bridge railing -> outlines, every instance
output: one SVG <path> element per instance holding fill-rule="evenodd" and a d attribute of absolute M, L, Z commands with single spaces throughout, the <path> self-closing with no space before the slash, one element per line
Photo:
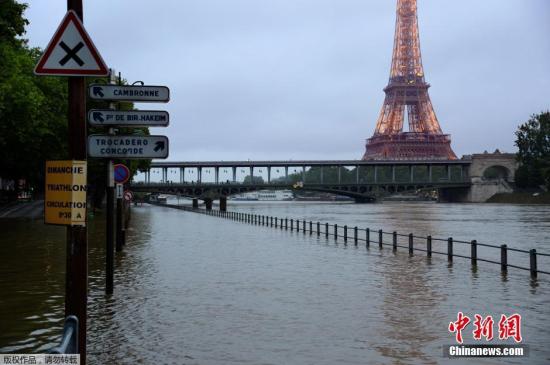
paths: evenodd
<path fill-rule="evenodd" d="M 346 245 L 350 242 L 357 246 L 360 242 L 368 248 L 375 245 L 380 249 L 390 246 L 395 253 L 399 249 L 406 249 L 411 257 L 417 252 L 424 252 L 428 258 L 434 255 L 446 256 L 449 263 L 453 262 L 454 258 L 466 259 L 470 261 L 473 268 L 478 268 L 478 262 L 482 262 L 499 265 L 503 273 L 507 273 L 509 268 L 529 271 L 532 278 L 536 278 L 540 274 L 550 275 L 549 271 L 538 269 L 538 262 L 543 259 L 549 260 L 550 254 L 538 252 L 534 249 L 527 250 L 509 247 L 505 244 L 497 245 L 478 242 L 474 240 L 469 241 L 457 240 L 451 237 L 445 238 L 440 238 L 429 236 L 419 236 L 412 233 L 406 234 L 385 231 L 381 229 L 362 228 L 357 226 L 342 225 L 284 217 L 276 217 L 243 212 L 208 210 L 179 205 L 161 204 L 169 207 L 228 219 L 249 224 L 263 226 L 322 237 L 331 238 L 337 241 L 342 241 Z"/>

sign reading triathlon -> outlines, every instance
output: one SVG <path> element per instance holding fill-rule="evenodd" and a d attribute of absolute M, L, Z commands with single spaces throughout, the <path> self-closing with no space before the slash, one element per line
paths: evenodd
<path fill-rule="evenodd" d="M 164 159 L 168 157 L 169 142 L 167 136 L 149 136 L 127 135 L 90 135 L 88 138 L 88 153 L 90 157 L 102 158 L 141 159 L 149 159 L 153 158 L 160 159 Z"/>
<path fill-rule="evenodd" d="M 61 23 L 36 66 L 34 72 L 38 75 L 79 76 L 106 76 L 109 72 L 107 67 L 86 31 L 81 21 L 73 10 L 67 12 Z"/>
<path fill-rule="evenodd" d="M 86 222 L 86 202 L 87 180 L 87 165 L 86 161 L 46 161 L 46 168 L 45 191 L 45 224 L 68 225 L 76 225 L 85 226 Z"/>
<path fill-rule="evenodd" d="M 97 84 L 91 84 L 89 87 L 89 95 L 92 99 L 99 100 L 114 100 L 125 101 L 148 102 L 168 102 L 170 98 L 170 93 L 168 87 L 162 86 L 133 86 L 123 85 Z"/>
<path fill-rule="evenodd" d="M 147 111 L 143 110 L 127 111 L 120 111 L 105 109 L 106 110 L 93 109 L 88 112 L 88 121 L 91 126 L 109 126 L 116 125 L 134 127 L 150 126 L 161 127 L 166 127 L 169 123 L 169 113 L 165 111 Z"/>

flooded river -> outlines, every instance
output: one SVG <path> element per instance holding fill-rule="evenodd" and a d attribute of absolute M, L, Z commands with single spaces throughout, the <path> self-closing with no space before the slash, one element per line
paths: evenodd
<path fill-rule="evenodd" d="M 104 222 L 101 216 L 92 217 L 89 224 L 90 274 L 88 354 L 89 364 L 494 364 L 550 364 L 550 277 L 542 274 L 537 282 L 529 279 L 529 272 L 512 269 L 503 277 L 498 265 L 480 263 L 478 270 L 473 271 L 468 260 L 458 259 L 450 266 L 443 255 L 428 259 L 420 253 L 411 257 L 402 248 L 396 253 L 386 248 L 344 245 L 334 239 L 258 226 L 168 208 L 145 205 L 133 208 L 127 247 L 116 256 L 115 293 L 109 297 L 104 296 Z M 550 206 L 456 205 L 421 203 L 355 204 L 280 202 L 230 203 L 229 210 L 371 228 L 423 236 L 448 237 L 550 252 Z M 64 304 L 64 228 L 43 225 L 41 221 L 0 220 L 0 352 L 42 352 L 60 339 Z M 449 322 L 455 321 L 459 310 L 473 318 L 474 314 L 493 315 L 497 322 L 501 314 L 521 313 L 523 342 L 530 347 L 530 357 L 526 359 L 449 360 L 443 357 L 442 345 L 454 344 L 454 335 L 448 331 Z M 549 272 L 550 260 L 541 260 L 538 267 Z M 470 329 L 464 333 L 465 343 L 474 343 Z M 510 259 L 524 265 L 524 257 L 511 255 Z M 480 251 L 480 256 L 498 253 Z"/>

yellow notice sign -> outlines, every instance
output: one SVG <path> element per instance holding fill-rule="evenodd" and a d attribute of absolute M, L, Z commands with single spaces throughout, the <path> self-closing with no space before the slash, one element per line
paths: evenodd
<path fill-rule="evenodd" d="M 45 223 L 48 224 L 85 226 L 86 222 L 87 161 L 46 161 L 46 167 L 45 192 Z"/>

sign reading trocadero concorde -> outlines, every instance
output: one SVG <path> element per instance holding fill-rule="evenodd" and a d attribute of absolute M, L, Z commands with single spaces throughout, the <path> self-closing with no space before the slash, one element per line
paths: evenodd
<path fill-rule="evenodd" d="M 129 159 L 150 159 L 152 158 L 163 159 L 168 157 L 169 143 L 167 136 L 156 136 L 146 135 L 142 136 L 136 135 L 90 135 L 88 138 L 88 152 L 90 157 L 114 159 L 114 158 Z"/>

